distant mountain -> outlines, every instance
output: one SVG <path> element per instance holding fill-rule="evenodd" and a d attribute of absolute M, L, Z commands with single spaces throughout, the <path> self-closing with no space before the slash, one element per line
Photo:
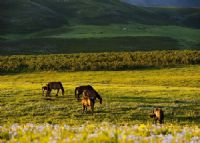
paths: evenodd
<path fill-rule="evenodd" d="M 186 10 L 155 9 L 139 7 L 122 2 L 119 0 L 7 0 L 3 1 L 0 1 L 0 33 L 20 33 L 24 32 L 28 33 L 45 29 L 60 27 L 64 25 L 77 25 L 82 24 L 105 25 L 115 23 L 136 23 L 152 25 L 176 25 L 196 27 L 200 27 L 199 17 L 200 11 L 197 9 Z"/>
<path fill-rule="evenodd" d="M 183 7 L 187 8 L 196 7 L 200 7 L 200 0 L 121 0 L 123 1 L 134 5 L 148 7 Z"/>

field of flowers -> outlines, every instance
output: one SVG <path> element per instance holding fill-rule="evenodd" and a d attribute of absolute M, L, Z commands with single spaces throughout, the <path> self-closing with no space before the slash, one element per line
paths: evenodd
<path fill-rule="evenodd" d="M 0 126 L 0 141 L 2 142 L 7 141 L 12 143 L 17 142 L 23 143 L 32 142 L 47 142 L 51 143 L 62 142 L 80 142 L 84 143 L 89 142 L 99 142 L 126 143 L 130 142 L 141 143 L 149 143 L 153 142 L 160 143 L 174 143 L 178 142 L 185 143 L 200 143 L 200 128 L 197 126 L 192 126 L 166 125 L 139 124 L 133 125 L 116 125 L 105 122 L 98 124 L 94 124 L 86 123 L 82 125 L 75 126 L 71 126 L 66 124 L 62 125 L 54 124 L 36 124 L 28 123 L 23 125 L 15 124 L 4 126 Z"/>

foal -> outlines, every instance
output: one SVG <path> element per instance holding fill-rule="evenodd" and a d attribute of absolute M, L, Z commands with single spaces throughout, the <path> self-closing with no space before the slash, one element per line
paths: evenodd
<path fill-rule="evenodd" d="M 89 107 L 90 105 L 92 112 L 93 115 L 95 102 L 96 99 L 96 95 L 94 91 L 92 90 L 84 90 L 83 93 L 83 97 L 81 102 L 83 107 L 82 113 L 87 112 L 87 107 Z"/>

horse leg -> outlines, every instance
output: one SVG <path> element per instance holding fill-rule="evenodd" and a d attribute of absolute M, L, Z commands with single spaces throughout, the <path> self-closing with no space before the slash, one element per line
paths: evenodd
<path fill-rule="evenodd" d="M 80 100 L 80 96 L 81 92 L 78 91 L 77 100 L 79 101 Z"/>
<path fill-rule="evenodd" d="M 50 96 L 51 92 L 51 88 L 50 90 L 47 90 L 46 95 L 46 96 Z"/>
<path fill-rule="evenodd" d="M 49 91 L 47 89 L 46 93 L 46 97 L 49 96 Z"/>
<path fill-rule="evenodd" d="M 82 105 L 82 115 L 84 113 L 85 107 L 86 106 Z"/>
<path fill-rule="evenodd" d="M 58 89 L 57 92 L 56 96 L 58 96 L 59 90 L 61 89 Z"/>
<path fill-rule="evenodd" d="M 157 124 L 157 120 L 159 119 L 155 118 L 155 124 Z"/>
<path fill-rule="evenodd" d="M 91 106 L 92 114 L 93 116 L 94 110 L 94 105 L 93 102 Z"/>
<path fill-rule="evenodd" d="M 83 103 L 83 108 L 82 113 L 84 113 L 86 109 L 86 107 Z"/>

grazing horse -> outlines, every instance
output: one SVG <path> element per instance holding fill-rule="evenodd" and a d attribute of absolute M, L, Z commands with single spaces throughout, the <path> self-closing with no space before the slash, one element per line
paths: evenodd
<path fill-rule="evenodd" d="M 50 94 L 52 90 L 52 89 L 57 90 L 57 92 L 56 96 L 58 96 L 59 91 L 61 88 L 62 92 L 62 95 L 64 95 L 64 90 L 63 86 L 61 82 L 49 82 L 47 85 L 47 91 L 46 96 L 50 96 Z"/>
<path fill-rule="evenodd" d="M 47 91 L 48 89 L 48 87 L 47 86 L 43 86 L 42 89 L 42 96 L 44 96 L 44 91 Z"/>
<path fill-rule="evenodd" d="M 83 94 L 84 89 L 85 90 L 89 90 L 93 91 L 96 97 L 100 100 L 100 104 L 102 104 L 102 98 L 101 97 L 95 89 L 90 85 L 85 85 L 87 86 L 79 86 L 75 88 L 75 96 L 77 99 L 78 101 L 80 99 L 80 95 Z"/>
<path fill-rule="evenodd" d="M 156 124 L 158 120 L 160 124 L 164 123 L 164 111 L 162 109 L 158 108 L 157 108 L 155 109 L 154 109 L 152 114 L 149 116 L 152 118 L 154 118 L 155 122 Z"/>
<path fill-rule="evenodd" d="M 93 115 L 94 109 L 95 101 L 97 97 L 95 92 L 92 90 L 84 90 L 83 93 L 83 97 L 81 102 L 83 107 L 82 113 L 87 112 L 87 107 L 91 107 L 92 113 Z"/>

